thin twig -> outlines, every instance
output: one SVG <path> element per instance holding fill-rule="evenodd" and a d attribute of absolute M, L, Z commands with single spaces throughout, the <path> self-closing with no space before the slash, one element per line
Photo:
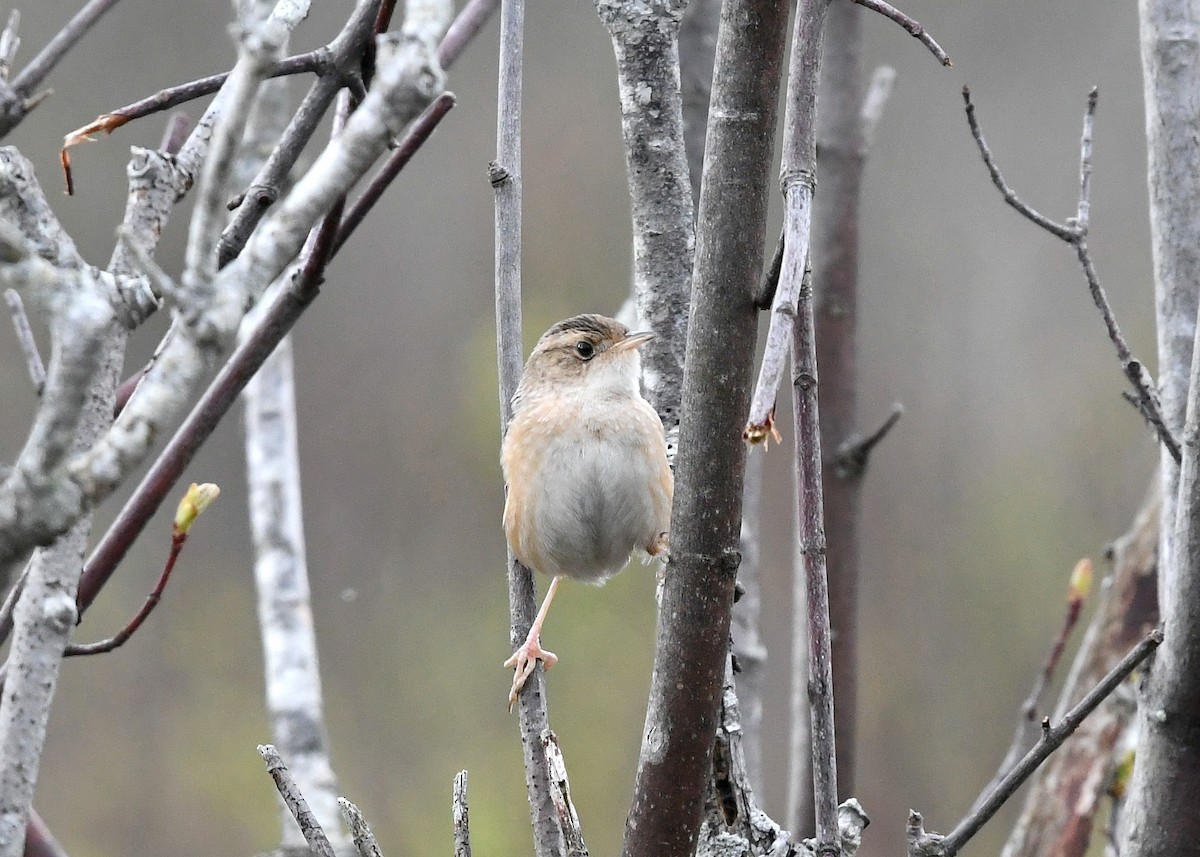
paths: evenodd
<path fill-rule="evenodd" d="M 19 345 L 25 358 L 26 366 L 36 393 L 40 397 L 44 389 L 46 381 L 46 370 L 39 351 L 20 295 L 14 288 L 5 289 L 5 297 Z"/>
<path fill-rule="evenodd" d="M 27 564 L 13 583 L 6 595 L 4 602 L 0 606 L 0 625 L 11 627 L 13 613 L 16 604 L 24 587 L 29 574 L 29 565 Z"/>
<path fill-rule="evenodd" d="M 834 697 L 825 530 L 814 312 L 811 275 L 806 271 L 800 292 L 793 332 L 793 379 L 796 490 L 798 498 L 796 524 L 798 555 L 805 584 L 808 642 L 808 688 L 817 855 L 838 855 L 837 782 Z"/>
<path fill-rule="evenodd" d="M 443 69 L 449 69 L 461 54 L 464 48 L 483 26 L 499 4 L 499 0 L 469 0 L 460 11 L 446 32 L 438 48 L 438 59 Z"/>
<path fill-rule="evenodd" d="M 495 239 L 494 258 L 495 305 L 501 429 L 504 433 L 512 415 L 512 402 L 522 370 L 521 257 L 521 203 L 522 199 L 521 120 L 525 0 L 501 0 L 499 76 L 497 99 L 496 160 L 489 166 L 489 179 L 494 192 Z M 518 721 L 533 831 L 534 853 L 539 857 L 561 857 L 562 837 L 557 812 L 552 800 L 542 736 L 549 728 L 543 669 L 540 663 L 529 677 L 517 700 Z M 507 577 L 510 617 L 510 643 L 513 650 L 526 638 L 537 609 L 532 572 L 514 557 L 510 547 L 507 554 Z"/>
<path fill-rule="evenodd" d="M 116 519 L 97 545 L 85 566 L 79 589 L 80 613 L 87 609 L 102 589 L 138 535 L 158 508 L 192 458 L 236 400 L 247 381 L 309 306 L 317 293 L 315 284 L 295 283 L 277 297 L 255 326 L 250 336 L 239 345 L 153 464 Z M 7 638 L 12 628 L 0 625 L 0 642 Z M 520 371 L 519 335 L 517 341 L 517 378 Z"/>
<path fill-rule="evenodd" d="M 455 776 L 453 788 L 452 804 L 454 839 L 454 857 L 472 857 L 472 852 L 470 838 L 468 796 L 468 772 L 464 769 Z"/>
<path fill-rule="evenodd" d="M 127 105 L 99 115 L 96 119 L 65 135 L 63 147 L 67 148 L 96 139 L 92 136 L 99 133 L 110 134 L 129 122 L 154 114 L 217 92 L 228 78 L 231 72 L 223 72 L 163 89 L 152 95 Z M 311 72 L 322 73 L 327 69 L 331 61 L 330 50 L 327 46 L 315 50 L 283 59 L 274 65 L 266 74 L 266 79 Z"/>
<path fill-rule="evenodd" d="M 382 857 L 382 852 L 360 809 L 353 803 L 344 797 L 338 797 L 337 802 L 347 823 L 356 849 L 360 857 Z"/>
<path fill-rule="evenodd" d="M 299 825 L 311 850 L 316 857 L 337 857 L 324 831 L 309 808 L 305 799 L 298 789 L 285 764 L 273 745 L 258 745 L 258 752 L 266 764 L 268 772 L 272 777 L 281 796 Z"/>
<path fill-rule="evenodd" d="M 968 123 L 973 136 L 992 180 L 1006 202 L 1030 221 L 1064 241 L 1072 244 L 1076 239 L 1076 231 L 1071 226 L 1057 222 L 1041 214 L 1023 201 L 1004 179 L 993 155 L 985 140 L 975 114 L 975 107 L 971 99 L 969 87 L 964 86 L 962 91 Z"/>
<path fill-rule="evenodd" d="M 851 476 L 856 477 L 860 476 L 865 472 L 871 452 L 891 431 L 904 413 L 903 405 L 897 402 L 893 404 L 888 416 L 876 430 L 865 437 L 855 434 L 845 440 L 838 448 L 835 460 L 836 475 L 843 478 Z"/>
<path fill-rule="evenodd" d="M 1087 244 L 1090 215 L 1090 198 L 1093 152 L 1093 127 L 1099 89 L 1093 88 L 1089 94 L 1081 138 L 1080 187 L 1076 215 L 1065 223 L 1059 223 L 1039 213 L 1021 199 L 1003 178 L 994 157 L 983 136 L 968 87 L 963 86 L 963 95 L 968 123 L 989 174 L 1006 202 L 1030 221 L 1074 247 L 1094 303 L 1099 310 L 1125 376 L 1134 389 L 1140 412 L 1154 430 L 1160 441 L 1177 463 L 1183 460 L 1179 443 L 1165 423 L 1158 395 L 1153 382 L 1143 364 L 1134 358 L 1122 334 L 1097 273 Z"/>
<path fill-rule="evenodd" d="M 191 118 L 185 113 L 177 111 L 168 118 L 160 143 L 159 151 L 170 155 L 178 154 L 188 137 L 192 128 Z"/>
<path fill-rule="evenodd" d="M 568 857 L 588 857 L 588 851 L 583 839 L 580 820 L 572 800 L 564 756 L 555 733 L 548 729 L 540 736 L 546 757 L 552 799 L 557 811 Z"/>
<path fill-rule="evenodd" d="M 218 486 L 211 483 L 197 484 L 193 482 L 178 506 L 173 524 L 171 546 L 168 558 L 156 587 L 147 598 L 142 607 L 125 628 L 112 638 L 86 645 L 69 644 L 64 652 L 66 656 L 90 655 L 110 652 L 124 644 L 139 628 L 161 600 L 162 595 L 196 518 L 213 503 L 220 493 Z"/>
<path fill-rule="evenodd" d="M 364 49 L 370 38 L 378 15 L 380 0 L 359 0 L 347 24 L 330 45 L 330 66 L 313 83 L 274 149 L 250 185 L 243 193 L 234 215 L 222 232 L 217 245 L 217 266 L 223 268 L 240 253 L 259 222 L 279 197 L 288 174 L 314 133 L 337 93 L 360 67 Z"/>
<path fill-rule="evenodd" d="M 19 36 L 20 16 L 19 10 L 14 8 L 10 12 L 6 25 L 0 35 L 0 81 L 8 81 L 21 41 Z"/>
<path fill-rule="evenodd" d="M 919 22 L 895 8 L 883 0 L 854 0 L 855 3 L 880 14 L 896 23 L 916 38 L 931 51 L 943 66 L 950 67 L 953 63 L 948 55 Z"/>
<path fill-rule="evenodd" d="M 112 637 L 89 644 L 69 644 L 65 651 L 65 656 L 82 656 L 100 654 L 110 652 L 122 646 L 140 627 L 159 603 L 165 590 L 186 537 L 174 536 L 169 555 L 157 584 L 145 600 L 141 608 L 123 629 Z"/>
<path fill-rule="evenodd" d="M 31 808 L 26 831 L 26 836 L 23 857 L 68 857 L 67 852 L 56 839 L 44 821 L 35 810 Z"/>
<path fill-rule="evenodd" d="M 1047 721 L 1040 740 L 985 798 L 939 843 L 946 857 L 953 857 L 980 829 L 1055 749 L 1059 747 L 1078 727 L 1083 720 L 1106 698 L 1156 649 L 1163 639 L 1162 630 L 1156 629 L 1149 634 L 1130 651 L 1113 670 L 1056 724 L 1050 726 Z"/>

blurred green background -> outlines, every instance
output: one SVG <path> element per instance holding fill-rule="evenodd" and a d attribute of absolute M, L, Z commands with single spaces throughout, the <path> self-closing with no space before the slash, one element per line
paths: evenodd
<path fill-rule="evenodd" d="M 1011 183 L 1037 208 L 1060 219 L 1074 210 L 1080 121 L 1088 88 L 1100 85 L 1091 244 L 1104 283 L 1134 352 L 1153 366 L 1154 345 L 1136 13 L 1132 3 L 1025 4 L 915 0 L 903 4 L 953 55 L 948 71 L 894 24 L 867 15 L 868 65 L 891 63 L 900 75 L 873 145 L 865 185 L 862 238 L 861 416 L 870 428 L 899 400 L 907 414 L 873 459 L 865 489 L 860 798 L 873 818 L 863 855 L 898 853 L 909 806 L 944 831 L 963 814 L 1002 756 L 1017 711 L 1059 622 L 1068 572 L 1080 555 L 1096 556 L 1128 523 L 1153 470 L 1154 444 L 1121 396 L 1122 376 L 1070 249 L 1017 217 L 992 188 L 965 126 L 959 88 L 970 83 L 985 131 Z M 364 809 L 389 856 L 449 853 L 451 777 L 467 767 L 476 854 L 528 855 L 530 838 L 516 721 L 505 711 L 507 634 L 492 307 L 492 194 L 484 173 L 494 153 L 496 25 L 494 20 L 449 74 L 460 103 L 332 267 L 323 293 L 296 331 L 299 411 L 309 559 L 334 761 L 344 793 Z M 251 581 L 239 416 L 231 415 L 190 469 L 187 480 L 220 482 L 223 496 L 196 527 L 162 607 L 120 652 L 65 665 L 36 805 L 73 857 L 251 855 L 278 843 L 274 793 L 254 746 L 268 739 Z M 611 47 L 587 0 L 530 0 L 525 108 L 525 312 L 527 344 L 555 319 L 581 311 L 615 311 L 629 288 L 630 230 Z M 90 262 L 106 263 L 122 208 L 128 145 L 158 145 L 163 118 L 146 119 L 74 152 L 77 195 L 62 197 L 56 155 L 62 135 L 107 110 L 232 63 L 228 3 L 123 0 L 51 76 L 55 94 L 6 139 L 34 160 L 56 210 Z M 653 574 L 637 565 L 601 590 L 567 584 L 544 634 L 563 662 L 549 677 L 552 723 L 561 737 L 591 853 L 617 854 L 640 740 L 654 635 Z M 764 808 L 783 816 L 790 607 L 790 469 L 787 446 L 772 450 L 763 523 L 767 662 Z M 136 610 L 166 558 L 171 517 L 162 513 L 80 627 L 81 640 L 108 636 Z M 0 328 L 0 459 L 12 460 L 37 404 L 9 332 Z M 24 3 L 19 68 L 76 9 L 75 1 Z M 321 45 L 335 33 L 349 3 L 323 2 L 297 34 L 295 50 Z M 168 271 L 180 270 L 186 218 L 177 214 L 158 254 Z M 131 366 L 145 357 L 166 325 L 159 317 L 135 336 Z M 1000 818 L 970 850 L 993 853 L 1007 828 Z M 101 527 L 119 506 L 119 496 L 101 511 Z"/>

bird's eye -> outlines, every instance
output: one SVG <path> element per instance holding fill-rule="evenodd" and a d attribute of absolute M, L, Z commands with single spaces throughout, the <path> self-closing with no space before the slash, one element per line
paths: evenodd
<path fill-rule="evenodd" d="M 587 361 L 593 358 L 595 354 L 595 348 L 593 344 L 586 340 L 582 340 L 575 344 L 575 352 L 582 360 Z"/>

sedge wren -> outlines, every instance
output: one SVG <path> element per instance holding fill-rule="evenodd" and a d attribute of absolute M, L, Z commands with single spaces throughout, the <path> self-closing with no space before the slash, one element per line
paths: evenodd
<path fill-rule="evenodd" d="M 503 665 L 516 668 L 509 699 L 510 707 L 540 658 L 548 670 L 558 658 L 540 646 L 540 631 L 562 577 L 599 585 L 622 569 L 634 551 L 645 551 L 648 559 L 665 553 L 674 482 L 668 463 L 663 425 L 657 413 L 640 394 L 640 346 L 654 337 L 650 332 L 630 332 L 624 324 L 601 315 L 583 314 L 561 321 L 546 331 L 530 354 L 513 401 L 513 415 L 502 445 L 502 465 L 508 487 L 503 522 L 508 543 L 517 559 L 529 568 L 553 577 L 527 639 Z"/>

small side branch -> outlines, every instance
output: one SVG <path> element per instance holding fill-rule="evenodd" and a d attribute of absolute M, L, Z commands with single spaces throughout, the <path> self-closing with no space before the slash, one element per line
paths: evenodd
<path fill-rule="evenodd" d="M 588 851 L 583 839 L 580 820 L 572 800 L 564 756 L 555 733 L 547 728 L 541 738 L 548 768 L 551 797 L 558 814 L 568 857 L 588 857 Z"/>
<path fill-rule="evenodd" d="M 1098 99 L 1098 89 L 1093 88 L 1089 95 L 1081 136 L 1080 187 L 1076 215 L 1064 222 L 1057 222 L 1038 212 L 1022 200 L 1003 178 L 995 159 L 983 136 L 968 87 L 963 86 L 963 95 L 968 124 L 990 176 L 1006 202 L 1033 223 L 1074 247 L 1094 302 L 1099 310 L 1125 376 L 1133 388 L 1137 406 L 1175 462 L 1183 460 L 1179 443 L 1165 423 L 1157 391 L 1144 364 L 1134 358 L 1122 334 L 1097 273 L 1088 246 L 1093 148 L 1094 116 Z"/>
<path fill-rule="evenodd" d="M 295 818 L 313 854 L 317 857 L 337 857 L 325 833 L 311 811 L 304 797 L 300 792 L 285 764 L 273 745 L 258 745 L 258 752 L 266 764 L 268 772 L 272 777 L 283 800 Z"/>
<path fill-rule="evenodd" d="M 42 394 L 46 380 L 46 370 L 39 351 L 20 295 L 14 288 L 5 289 L 5 297 L 20 347 L 25 358 L 31 381 L 38 396 Z"/>
<path fill-rule="evenodd" d="M 888 435 L 898 422 L 904 411 L 903 405 L 897 402 L 893 406 L 888 416 L 878 428 L 867 436 L 853 435 L 840 445 L 835 460 L 835 474 L 842 478 L 853 478 L 862 476 L 865 472 L 871 452 Z"/>
<path fill-rule="evenodd" d="M 855 3 L 880 14 L 899 25 L 928 48 L 943 66 L 948 67 L 954 65 L 945 51 L 933 38 L 920 23 L 883 0 L 854 0 Z"/>
<path fill-rule="evenodd" d="M 454 857 L 472 857 L 470 838 L 468 800 L 468 772 L 464 770 L 455 775 L 452 802 L 454 840 Z"/>
<path fill-rule="evenodd" d="M 354 845 L 360 857 L 382 857 L 381 850 L 360 809 L 353 803 L 344 797 L 340 797 L 336 800 L 351 832 Z"/>

